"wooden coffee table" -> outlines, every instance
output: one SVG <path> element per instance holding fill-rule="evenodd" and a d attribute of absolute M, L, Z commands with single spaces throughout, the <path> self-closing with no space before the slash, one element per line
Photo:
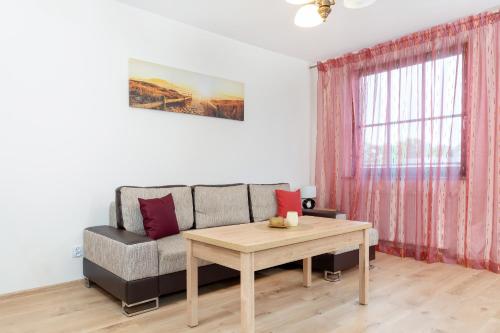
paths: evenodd
<path fill-rule="evenodd" d="M 360 246 L 359 257 L 359 304 L 368 304 L 369 260 L 369 230 L 371 223 L 343 220 L 339 220 L 310 216 L 302 216 L 299 220 L 299 226 L 287 229 L 268 228 L 268 221 L 262 222 L 186 231 L 182 233 L 187 242 L 187 324 L 191 327 L 198 326 L 198 270 L 197 259 L 205 260 L 240 271 L 241 281 L 240 289 L 241 301 L 241 332 L 255 332 L 254 286 L 254 272 L 263 269 L 293 261 L 303 259 L 303 285 L 307 287 L 311 286 L 311 257 L 343 248 L 355 244 Z"/>

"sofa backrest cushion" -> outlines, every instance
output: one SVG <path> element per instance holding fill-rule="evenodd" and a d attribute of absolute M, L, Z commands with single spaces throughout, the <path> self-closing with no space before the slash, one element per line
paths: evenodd
<path fill-rule="evenodd" d="M 196 229 L 228 225 L 246 223 L 250 223 L 250 218 L 248 198 L 247 185 L 243 184 L 232 184 L 230 185 L 198 185 L 193 187 L 193 194 L 194 200 Z"/>
<path fill-rule="evenodd" d="M 116 205 L 114 201 L 110 203 L 109 208 L 109 225 L 115 228 L 118 228 L 116 216 Z"/>
<path fill-rule="evenodd" d="M 250 208 L 252 221 L 256 222 L 261 221 L 267 220 L 272 217 L 277 216 L 277 203 L 276 199 L 275 190 L 282 190 L 289 191 L 291 186 L 287 183 L 280 183 L 278 184 L 249 184 L 248 187 L 250 204 Z"/>
<path fill-rule="evenodd" d="M 139 205 L 138 198 L 149 199 L 164 197 L 169 194 L 172 194 L 175 206 L 175 210 L 179 229 L 182 231 L 192 228 L 194 221 L 192 193 L 190 187 L 182 185 L 173 185 L 171 186 L 149 187 L 141 187 L 123 186 L 116 189 L 116 217 L 118 227 L 138 234 L 145 235 L 143 224 L 143 219 Z"/>

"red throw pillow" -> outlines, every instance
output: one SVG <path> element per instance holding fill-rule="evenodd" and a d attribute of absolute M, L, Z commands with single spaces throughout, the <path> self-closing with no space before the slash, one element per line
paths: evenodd
<path fill-rule="evenodd" d="M 300 190 L 293 192 L 282 190 L 275 190 L 277 203 L 277 212 L 278 216 L 285 217 L 289 211 L 293 211 L 297 212 L 299 216 L 302 216 L 301 197 Z"/>
<path fill-rule="evenodd" d="M 144 199 L 140 198 L 138 199 L 140 206 L 141 213 L 143 217 L 143 223 L 146 234 L 148 237 L 154 240 L 179 233 L 179 229 L 175 211 L 175 207 L 172 195 L 170 194 L 164 197 L 152 199 Z"/>

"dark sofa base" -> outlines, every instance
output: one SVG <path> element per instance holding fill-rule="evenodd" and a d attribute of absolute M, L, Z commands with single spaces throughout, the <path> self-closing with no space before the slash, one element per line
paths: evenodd
<path fill-rule="evenodd" d="M 186 289 L 186 271 L 182 271 L 163 275 L 156 277 L 147 278 L 131 281 L 126 281 L 89 260 L 85 258 L 83 260 L 83 274 L 89 281 L 98 285 L 109 293 L 127 304 L 132 304 L 156 298 L 161 296 L 183 291 Z M 356 250 L 336 255 L 330 254 L 325 254 L 313 257 L 313 270 L 318 271 L 327 271 L 336 272 L 352 268 L 357 266 L 359 261 L 359 250 Z M 198 284 L 201 286 L 240 276 L 238 271 L 215 264 L 205 266 L 199 267 L 199 275 Z M 375 246 L 369 247 L 369 260 L 375 260 Z M 292 266 L 301 265 L 301 260 L 295 264 L 291 263 Z"/>
<path fill-rule="evenodd" d="M 329 271 L 334 272 L 346 270 L 357 266 L 359 262 L 359 250 L 352 250 L 354 251 L 347 252 L 340 254 L 335 254 L 337 255 L 326 253 L 328 254 L 319 255 L 312 258 L 312 266 L 313 270 L 318 271 Z M 375 250 L 376 246 L 370 246 L 369 251 L 369 260 L 375 260 Z"/>
<path fill-rule="evenodd" d="M 198 285 L 201 286 L 240 276 L 240 272 L 217 264 L 210 264 L 212 265 L 202 266 L 198 268 Z M 165 295 L 187 290 L 186 289 L 186 270 L 159 276 L 159 295 Z"/>
<path fill-rule="evenodd" d="M 135 280 L 131 281 L 127 281 L 112 273 L 89 260 L 85 258 L 83 260 L 83 275 L 92 282 L 98 285 L 112 295 L 117 298 L 128 304 L 132 304 L 146 300 L 158 297 L 158 277 L 153 277 Z"/>
<path fill-rule="evenodd" d="M 127 304 L 132 304 L 155 298 L 160 296 L 182 291 L 186 290 L 186 271 L 182 271 L 159 276 L 130 281 L 125 280 L 94 263 L 84 257 L 83 262 L 83 275 L 90 281 L 98 285 L 109 293 Z M 215 264 L 199 267 L 199 275 L 198 284 L 201 286 L 239 276 L 239 272 L 235 270 Z"/>

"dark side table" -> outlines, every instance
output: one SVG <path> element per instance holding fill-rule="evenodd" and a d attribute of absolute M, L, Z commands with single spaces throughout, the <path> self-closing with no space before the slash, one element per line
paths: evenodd
<path fill-rule="evenodd" d="M 355 267 L 358 265 L 359 255 L 359 249 L 339 254 L 328 253 L 316 256 L 312 258 L 312 269 L 316 271 L 323 271 L 325 280 L 333 282 L 341 281 L 341 271 Z M 335 219 L 337 215 L 337 211 L 333 209 L 319 208 L 314 209 L 302 209 L 303 215 L 331 218 Z M 375 246 L 370 246 L 369 251 L 369 260 L 375 260 Z"/>
<path fill-rule="evenodd" d="M 303 215 L 331 218 L 336 218 L 337 211 L 333 209 L 321 208 L 317 208 L 315 209 L 302 209 Z"/>

